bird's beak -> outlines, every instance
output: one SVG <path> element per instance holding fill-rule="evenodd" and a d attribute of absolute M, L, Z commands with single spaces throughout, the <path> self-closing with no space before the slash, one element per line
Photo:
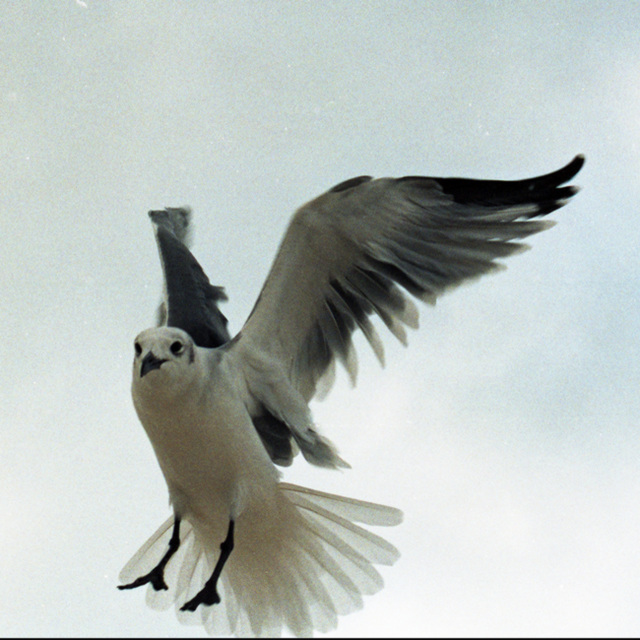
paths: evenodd
<path fill-rule="evenodd" d="M 150 351 L 143 359 L 141 363 L 140 374 L 141 378 L 151 371 L 155 369 L 159 369 L 162 364 L 167 360 L 158 358 Z"/>

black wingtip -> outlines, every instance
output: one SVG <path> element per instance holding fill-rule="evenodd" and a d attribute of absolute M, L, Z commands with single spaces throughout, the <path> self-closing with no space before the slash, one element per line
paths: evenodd
<path fill-rule="evenodd" d="M 345 191 L 358 186 L 363 183 L 372 180 L 372 176 L 359 176 L 344 181 L 332 187 L 329 191 L 333 193 Z"/>
<path fill-rule="evenodd" d="M 573 178 L 581 169 L 585 162 L 585 156 L 582 154 L 578 154 L 563 168 L 549 175 L 553 175 L 559 180 L 557 184 L 562 184 Z"/>

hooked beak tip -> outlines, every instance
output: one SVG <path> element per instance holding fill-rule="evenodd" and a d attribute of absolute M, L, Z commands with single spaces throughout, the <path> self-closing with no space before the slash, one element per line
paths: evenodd
<path fill-rule="evenodd" d="M 152 353 L 154 352 L 149 352 L 142 360 L 140 370 L 140 377 L 143 377 L 152 370 L 159 369 L 166 360 L 158 358 Z"/>

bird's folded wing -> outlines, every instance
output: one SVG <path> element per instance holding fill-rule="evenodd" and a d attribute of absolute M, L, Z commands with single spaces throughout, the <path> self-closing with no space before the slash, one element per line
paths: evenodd
<path fill-rule="evenodd" d="M 517 240 L 547 228 L 551 223 L 536 219 L 562 207 L 577 189 L 563 185 L 580 170 L 585 158 L 578 156 L 565 167 L 550 174 L 519 181 L 490 181 L 453 178 L 414 177 L 373 179 L 365 176 L 344 182 L 300 208 L 291 221 L 253 311 L 234 342 L 242 343 L 244 348 L 257 349 L 280 362 L 294 387 L 308 400 L 316 393 L 321 377 L 331 372 L 336 359 L 342 362 L 355 383 L 357 362 L 351 339 L 354 329 L 361 329 L 382 364 L 384 356 L 382 343 L 369 318 L 376 313 L 399 340 L 406 344 L 405 326 L 418 327 L 418 310 L 404 291 L 432 304 L 438 295 L 462 282 L 500 268 L 498 260 L 526 247 Z"/>

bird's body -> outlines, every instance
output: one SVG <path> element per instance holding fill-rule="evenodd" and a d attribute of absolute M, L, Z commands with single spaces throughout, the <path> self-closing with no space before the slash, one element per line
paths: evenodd
<path fill-rule="evenodd" d="M 315 430 L 308 402 L 329 389 L 336 359 L 342 363 L 355 383 L 357 362 L 351 336 L 359 328 L 383 364 L 383 345 L 369 317 L 376 313 L 399 340 L 406 342 L 405 326 L 417 328 L 418 312 L 406 292 L 432 304 L 442 292 L 500 267 L 496 260 L 526 248 L 516 240 L 551 226 L 537 219 L 562 206 L 577 190 L 561 185 L 574 176 L 584 161 L 580 156 L 559 171 L 527 180 L 510 182 L 414 177 L 372 180 L 365 176 L 342 183 L 302 207 L 293 217 L 255 307 L 241 331 L 232 340 L 217 302 L 227 298 L 220 287 L 213 287 L 187 247 L 188 210 L 176 209 L 152 212 L 165 278 L 165 298 L 159 314 L 161 326 L 145 330 L 136 338 L 132 390 L 134 406 L 152 444 L 167 483 L 174 514 L 138 552 L 120 573 L 126 589 L 149 584 L 149 601 L 159 607 L 176 603 L 180 619 L 191 622 L 197 610 L 208 632 L 274 635 L 286 627 L 299 636 L 335 628 L 337 617 L 362 605 L 362 595 L 377 592 L 383 583 L 373 564 L 392 564 L 399 554 L 391 544 L 356 524 L 395 525 L 402 519 L 397 509 L 282 483 L 276 465 L 288 466 L 299 451 L 311 463 L 329 468 L 346 467 L 333 444 Z"/>
<path fill-rule="evenodd" d="M 181 329 L 164 327 L 147 329 L 135 339 L 140 353 L 134 360 L 132 394 L 136 411 L 149 437 L 168 486 L 175 517 L 190 526 L 181 536 L 181 545 L 187 536 L 193 536 L 191 553 L 173 560 L 184 590 L 183 601 L 193 598 L 202 586 L 202 582 L 191 577 L 197 561 L 211 573 L 231 522 L 235 523 L 234 549 L 225 565 L 218 587 L 223 603 L 233 599 L 238 604 L 224 615 L 218 610 L 204 609 L 205 623 L 210 632 L 246 631 L 259 636 L 279 633 L 283 624 L 299 635 L 309 635 L 315 627 L 326 631 L 335 626 L 337 613 L 345 613 L 362 605 L 361 594 L 376 592 L 383 584 L 371 562 L 390 564 L 399 556 L 391 544 L 351 523 L 355 520 L 384 525 L 397 524 L 401 518 L 399 510 L 324 494 L 283 483 L 253 425 L 249 409 L 255 403 L 238 362 L 224 347 L 217 349 L 199 348 Z M 131 561 L 120 576 L 126 581 L 152 570 L 159 558 L 142 554 Z M 151 352 L 157 365 L 141 374 Z M 159 538 L 154 552 L 164 551 L 167 541 Z M 179 353 L 172 353 L 171 345 L 181 344 Z M 167 594 L 172 602 L 179 593 Z M 229 615 L 237 615 L 230 624 Z"/>
<path fill-rule="evenodd" d="M 264 491 L 272 492 L 279 476 L 261 443 L 247 410 L 248 396 L 246 385 L 238 384 L 240 377 L 223 350 L 207 350 L 192 344 L 187 334 L 178 329 L 156 328 L 142 334 L 137 340 L 144 350 L 147 343 L 153 344 L 153 351 L 158 357 L 165 343 L 180 339 L 191 348 L 189 366 L 179 367 L 179 375 L 172 376 L 172 366 L 178 368 L 178 361 L 169 360 L 156 370 L 144 376 L 133 374 L 132 393 L 135 408 L 152 444 L 169 488 L 171 502 L 178 515 L 197 520 L 200 527 L 211 528 L 219 512 L 224 513 L 225 527 L 230 515 L 234 520 L 249 502 L 264 500 Z"/>

